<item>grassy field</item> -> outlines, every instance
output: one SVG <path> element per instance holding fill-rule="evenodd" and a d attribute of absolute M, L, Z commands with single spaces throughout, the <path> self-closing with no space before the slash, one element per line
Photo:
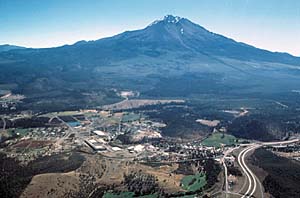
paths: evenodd
<path fill-rule="evenodd" d="M 232 145 L 236 143 L 237 142 L 237 138 L 231 135 L 220 133 L 213 133 L 207 138 L 202 141 L 202 144 L 205 146 L 209 146 L 220 147 L 222 143 L 223 144 L 228 145 Z"/>
<path fill-rule="evenodd" d="M 140 115 L 138 114 L 132 113 L 127 114 L 123 115 L 122 120 L 123 122 L 127 122 L 139 120 L 140 119 Z"/>
<path fill-rule="evenodd" d="M 181 180 L 182 188 L 188 191 L 192 191 L 193 192 L 198 190 L 202 188 L 206 185 L 207 181 L 206 180 L 206 175 L 202 173 L 196 173 L 198 174 L 186 176 Z"/>
<path fill-rule="evenodd" d="M 29 129 L 14 128 L 16 129 L 10 128 L 12 129 L 8 129 L 7 132 L 11 137 L 14 133 L 18 134 L 17 133 L 21 136 L 23 136 L 27 135 L 27 134 L 29 131 Z"/>
<path fill-rule="evenodd" d="M 62 116 L 71 116 L 81 114 L 81 112 L 77 111 L 64 111 L 60 112 L 53 112 L 40 115 L 40 117 L 47 117 Z"/>

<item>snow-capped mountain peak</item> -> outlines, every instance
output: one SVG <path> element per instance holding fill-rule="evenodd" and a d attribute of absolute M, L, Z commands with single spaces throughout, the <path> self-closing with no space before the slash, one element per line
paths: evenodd
<path fill-rule="evenodd" d="M 160 22 L 172 23 L 175 24 L 179 22 L 182 18 L 178 16 L 168 15 L 167 15 L 162 18 L 158 20 L 156 20 L 152 23 L 148 26 L 150 26 L 154 25 Z"/>
<path fill-rule="evenodd" d="M 179 16 L 167 15 L 163 17 L 165 18 L 163 20 L 169 23 L 178 23 L 181 19 Z"/>

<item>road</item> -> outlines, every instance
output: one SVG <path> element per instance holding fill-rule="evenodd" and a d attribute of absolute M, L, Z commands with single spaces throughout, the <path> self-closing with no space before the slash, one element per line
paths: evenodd
<path fill-rule="evenodd" d="M 242 198 L 247 197 L 252 197 L 255 192 L 257 189 L 257 183 L 260 181 L 257 181 L 257 179 L 255 175 L 250 169 L 245 162 L 245 158 L 249 152 L 254 150 L 261 146 L 259 145 L 254 144 L 254 145 L 246 147 L 239 153 L 238 158 L 238 162 L 243 171 L 246 176 L 248 182 L 248 186 L 247 190 L 242 197 Z"/>
<path fill-rule="evenodd" d="M 235 148 L 231 148 L 225 151 L 223 157 L 221 159 L 221 163 L 222 163 L 224 168 L 225 184 L 225 197 L 227 198 L 228 192 L 229 194 L 228 181 L 228 172 L 225 160 L 228 154 L 229 154 L 235 150 L 239 148 L 240 147 L 233 147 Z"/>
<path fill-rule="evenodd" d="M 294 143 L 299 141 L 299 139 L 295 139 L 286 141 L 268 142 L 263 142 L 250 144 L 243 148 L 241 152 L 239 153 L 238 158 L 238 163 L 246 177 L 248 187 L 245 193 L 242 193 L 242 198 L 254 196 L 255 192 L 260 192 L 262 198 L 264 197 L 262 186 L 262 185 L 257 177 L 248 166 L 245 161 L 245 159 L 247 156 L 247 154 L 262 146 L 267 146 L 287 144 Z M 239 191 L 241 192 L 244 190 L 242 189 Z"/>
<path fill-rule="evenodd" d="M 65 141 L 65 138 L 66 140 L 69 136 L 70 135 L 73 133 L 77 133 L 76 132 L 70 125 L 60 118 L 58 117 L 60 116 L 56 116 L 50 119 L 56 118 L 57 119 L 66 126 L 67 126 L 69 130 L 68 130 L 64 136 L 60 138 L 56 141 L 56 145 L 61 145 L 61 143 Z"/>

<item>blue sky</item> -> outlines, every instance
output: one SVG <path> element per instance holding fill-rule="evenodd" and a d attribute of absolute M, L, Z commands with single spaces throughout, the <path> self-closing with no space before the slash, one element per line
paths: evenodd
<path fill-rule="evenodd" d="M 255 46 L 273 51 L 289 52 L 294 55 L 300 56 L 300 0 L 0 0 L 0 44 L 8 43 L 30 47 L 48 47 L 57 46 L 65 44 L 71 44 L 79 40 L 93 40 L 113 35 L 127 30 L 140 29 L 146 26 L 153 21 L 162 17 L 167 14 L 172 14 L 187 18 L 203 26 L 209 30 L 226 36 Z"/>

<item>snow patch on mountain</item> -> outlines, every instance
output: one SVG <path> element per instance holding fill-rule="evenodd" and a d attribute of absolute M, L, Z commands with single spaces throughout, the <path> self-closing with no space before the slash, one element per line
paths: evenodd
<path fill-rule="evenodd" d="M 176 24 L 176 23 L 180 22 L 180 21 L 182 18 L 178 16 L 168 15 L 167 15 L 162 18 L 158 20 L 156 20 L 149 25 L 150 26 L 154 25 L 160 22 L 164 22 Z"/>

